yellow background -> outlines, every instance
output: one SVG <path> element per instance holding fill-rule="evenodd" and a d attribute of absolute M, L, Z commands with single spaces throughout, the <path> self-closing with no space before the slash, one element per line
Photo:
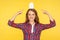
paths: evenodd
<path fill-rule="evenodd" d="M 28 9 L 28 4 L 31 2 L 33 2 L 36 10 L 37 10 L 37 11 L 39 15 L 38 15 L 40 20 L 38 20 L 42 23 L 49 23 L 49 19 L 47 15 L 43 14 L 42 9 L 47 10 L 52 16 L 56 21 L 56 26 L 53 28 L 52 28 L 42 31 L 41 36 L 41 40 L 60 40 L 60 0 L 0 0 L 0 40 L 23 40 L 24 39 L 22 30 L 11 27 L 8 25 L 8 20 L 12 18 L 14 14 L 15 16 L 16 12 L 19 12 L 17 11 L 22 10 L 23 13 L 21 15 L 17 16 L 16 20 L 14 21 L 17 23 L 21 23 L 25 21 L 25 16 L 26 12 Z"/>

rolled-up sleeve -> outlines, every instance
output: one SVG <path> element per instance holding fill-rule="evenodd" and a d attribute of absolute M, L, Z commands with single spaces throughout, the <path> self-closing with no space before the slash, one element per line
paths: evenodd
<path fill-rule="evenodd" d="M 42 30 L 51 28 L 56 26 L 56 24 L 55 20 L 51 21 L 51 19 L 49 24 L 41 24 L 42 28 Z"/>
<path fill-rule="evenodd" d="M 24 23 L 14 23 L 14 21 L 10 21 L 9 19 L 8 24 L 9 26 L 22 29 L 24 28 Z"/>

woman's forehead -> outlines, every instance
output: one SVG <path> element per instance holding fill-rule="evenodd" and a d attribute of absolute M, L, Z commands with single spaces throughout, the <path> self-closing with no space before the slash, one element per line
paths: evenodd
<path fill-rule="evenodd" d="M 31 10 L 27 13 L 31 13 L 29 14 L 33 13 L 35 13 Z"/>

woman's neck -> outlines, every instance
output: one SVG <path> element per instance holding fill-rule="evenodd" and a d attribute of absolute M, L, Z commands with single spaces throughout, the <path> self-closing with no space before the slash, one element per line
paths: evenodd
<path fill-rule="evenodd" d="M 30 21 L 28 22 L 32 25 L 36 23 L 34 21 Z"/>

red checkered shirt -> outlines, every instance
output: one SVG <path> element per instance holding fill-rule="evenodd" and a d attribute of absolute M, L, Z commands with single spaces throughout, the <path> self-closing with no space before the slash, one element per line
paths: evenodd
<path fill-rule="evenodd" d="M 27 22 L 28 23 L 14 23 L 14 21 L 10 21 L 9 19 L 8 24 L 8 25 L 16 28 L 22 29 L 24 36 L 24 40 L 40 40 L 41 31 L 47 29 L 54 27 L 56 25 L 55 20 L 53 21 L 50 20 L 50 23 L 48 24 L 37 23 L 36 22 L 34 26 L 33 33 L 31 33 L 31 31 L 32 25 Z"/>

